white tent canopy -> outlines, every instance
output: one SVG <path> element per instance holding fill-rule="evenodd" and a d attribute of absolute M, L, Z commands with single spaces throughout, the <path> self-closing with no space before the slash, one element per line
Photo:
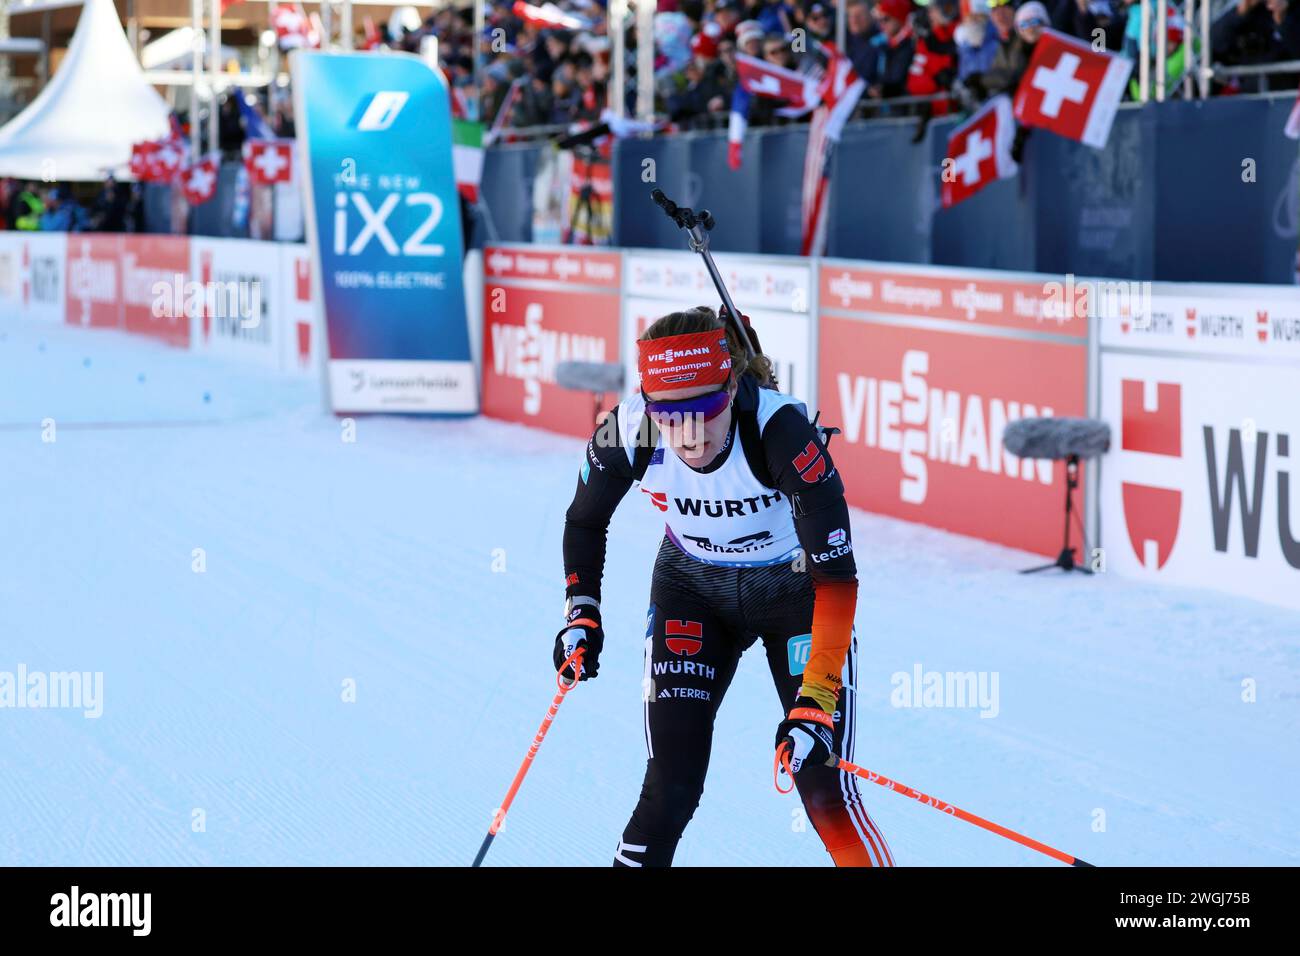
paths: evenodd
<path fill-rule="evenodd" d="M 146 81 L 121 26 L 112 0 L 86 0 L 74 36 L 57 73 L 30 105 L 0 130 L 0 175 L 64 181 L 100 181 L 110 172 L 125 177 L 133 143 L 165 137 L 170 130 L 168 105 Z"/>

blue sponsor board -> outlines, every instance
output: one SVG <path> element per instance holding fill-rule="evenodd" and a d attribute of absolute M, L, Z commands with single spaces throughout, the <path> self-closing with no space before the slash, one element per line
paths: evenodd
<path fill-rule="evenodd" d="M 401 54 L 336 54 L 302 51 L 294 54 L 292 64 L 302 172 L 305 180 L 307 229 L 327 332 L 331 405 L 336 412 L 476 412 L 477 396 L 463 289 L 460 207 L 454 179 L 450 106 L 445 78 L 417 56 Z"/>

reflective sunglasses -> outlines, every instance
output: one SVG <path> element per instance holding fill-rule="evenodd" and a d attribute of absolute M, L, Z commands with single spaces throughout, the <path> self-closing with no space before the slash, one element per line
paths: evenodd
<path fill-rule="evenodd" d="M 687 416 L 698 416 L 705 422 L 717 417 L 730 405 L 731 399 L 728 388 L 725 384 L 721 389 L 683 400 L 667 401 L 656 401 L 649 399 L 642 390 L 646 413 L 655 424 L 665 428 L 683 423 Z"/>

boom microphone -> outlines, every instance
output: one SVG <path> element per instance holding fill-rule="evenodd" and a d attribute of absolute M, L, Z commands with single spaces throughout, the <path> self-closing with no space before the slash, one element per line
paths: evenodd
<path fill-rule="evenodd" d="M 1104 454 L 1110 448 L 1110 426 L 1105 422 L 1091 418 L 1025 418 L 1008 423 L 1003 434 L 1003 443 L 1007 451 L 1020 458 L 1049 459 L 1089 458 Z"/>

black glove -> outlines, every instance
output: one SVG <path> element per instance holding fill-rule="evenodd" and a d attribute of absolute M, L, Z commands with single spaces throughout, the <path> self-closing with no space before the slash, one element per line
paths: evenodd
<path fill-rule="evenodd" d="M 567 624 L 556 636 L 553 658 L 555 669 L 559 670 L 579 646 L 586 648 L 581 661 L 581 681 L 598 676 L 599 655 L 603 647 L 604 636 L 599 604 L 591 598 L 578 598 L 569 602 L 566 614 Z M 565 669 L 565 676 L 572 680 L 572 667 Z"/>
<path fill-rule="evenodd" d="M 799 697 L 786 719 L 777 728 L 775 746 L 779 748 L 784 741 L 790 744 L 791 767 L 796 775 L 804 765 L 827 765 L 832 753 L 834 729 L 833 717 L 826 713 L 816 701 L 807 697 Z"/>

